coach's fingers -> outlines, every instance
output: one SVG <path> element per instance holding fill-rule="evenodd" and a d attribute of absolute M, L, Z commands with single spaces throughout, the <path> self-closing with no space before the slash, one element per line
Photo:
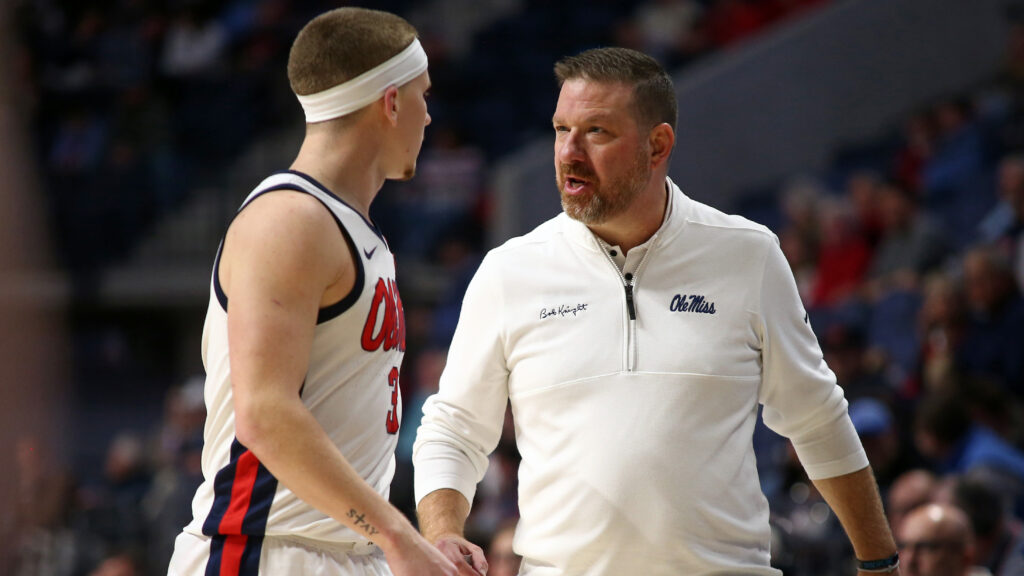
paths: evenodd
<path fill-rule="evenodd" d="M 459 569 L 459 575 L 463 574 L 463 570 L 466 565 L 464 549 L 465 547 L 465 542 L 452 538 L 442 538 L 434 544 L 442 553 L 449 560 Z"/>
<path fill-rule="evenodd" d="M 475 569 L 478 574 L 485 575 L 488 569 L 488 565 L 485 554 L 480 547 L 470 544 L 468 547 L 468 552 L 465 556 L 466 561 Z"/>
<path fill-rule="evenodd" d="M 459 576 L 482 576 L 486 574 L 486 568 L 482 569 L 478 569 L 474 564 L 472 555 L 466 554 L 461 561 L 456 564 Z"/>

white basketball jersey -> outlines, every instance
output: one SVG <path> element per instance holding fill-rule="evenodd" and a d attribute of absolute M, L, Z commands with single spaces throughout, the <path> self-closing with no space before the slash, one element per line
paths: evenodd
<path fill-rule="evenodd" d="M 405 348 L 405 326 L 402 304 L 395 281 L 394 257 L 382 235 L 372 223 L 306 174 L 290 171 L 271 175 L 248 196 L 242 208 L 259 195 L 279 190 L 300 191 L 314 196 L 330 210 L 352 248 L 357 273 L 353 291 L 341 301 L 319 311 L 306 378 L 300 391 L 301 399 L 352 467 L 386 499 L 394 471 L 394 456 L 401 413 L 399 370 Z M 207 372 L 205 399 L 208 412 L 204 433 L 202 464 L 205 479 L 193 501 L 194 519 L 185 531 L 209 535 L 290 535 L 326 541 L 360 541 L 364 538 L 296 497 L 284 486 L 236 438 L 228 349 L 227 318 L 228 299 L 221 287 L 217 270 L 220 258 L 219 248 L 211 282 L 211 294 L 202 340 L 204 366 Z"/>

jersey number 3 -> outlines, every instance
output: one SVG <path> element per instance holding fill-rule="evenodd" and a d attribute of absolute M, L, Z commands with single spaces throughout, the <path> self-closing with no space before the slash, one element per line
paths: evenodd
<path fill-rule="evenodd" d="M 388 411 L 386 421 L 386 430 L 388 434 L 398 434 L 400 423 L 399 409 L 398 405 L 400 392 L 399 383 L 399 369 L 396 367 L 392 367 L 388 376 L 388 384 L 391 392 L 390 401 L 391 405 Z"/>

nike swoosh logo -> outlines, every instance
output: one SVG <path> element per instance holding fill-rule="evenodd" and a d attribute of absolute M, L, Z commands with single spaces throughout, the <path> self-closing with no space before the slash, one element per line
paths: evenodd
<path fill-rule="evenodd" d="M 368 251 L 367 251 L 364 247 L 363 252 L 367 260 L 371 259 L 373 256 L 378 246 L 374 246 L 373 249 Z"/>

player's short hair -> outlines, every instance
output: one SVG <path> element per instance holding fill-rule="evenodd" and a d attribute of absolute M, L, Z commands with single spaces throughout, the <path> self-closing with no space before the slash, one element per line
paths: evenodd
<path fill-rule="evenodd" d="M 417 35 L 416 29 L 404 19 L 388 12 L 354 7 L 342 7 L 321 14 L 304 26 L 297 36 L 291 48 L 287 68 L 288 76 L 292 91 L 296 94 L 304 96 L 320 92 L 354 78 L 392 58 L 411 44 Z"/>
<path fill-rule="evenodd" d="M 588 50 L 576 55 L 564 58 L 555 64 L 554 70 L 559 87 L 569 80 L 580 79 L 602 83 L 621 83 L 634 86 L 634 112 L 640 125 L 650 127 L 667 122 L 675 131 L 678 115 L 676 95 L 672 81 L 661 65 L 653 58 L 639 51 L 617 47 L 605 47 Z"/>

